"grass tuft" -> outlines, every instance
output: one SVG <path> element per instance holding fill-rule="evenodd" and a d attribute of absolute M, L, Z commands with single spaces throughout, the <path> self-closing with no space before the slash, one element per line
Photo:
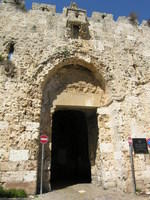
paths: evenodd
<path fill-rule="evenodd" d="M 0 187 L 0 198 L 5 198 L 3 197 L 8 198 L 23 198 L 27 197 L 27 195 L 25 191 L 21 189 L 4 189 L 1 185 Z"/>

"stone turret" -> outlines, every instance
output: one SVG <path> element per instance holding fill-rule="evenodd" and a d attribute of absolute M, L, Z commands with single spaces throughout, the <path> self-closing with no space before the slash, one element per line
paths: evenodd
<path fill-rule="evenodd" d="M 89 24 L 87 19 L 87 15 L 86 10 L 85 10 L 78 8 L 78 5 L 74 2 L 72 3 L 71 3 L 70 7 L 68 7 L 66 12 L 67 22 L 66 26 L 67 26 L 69 31 L 68 32 L 71 38 L 77 38 L 88 39 L 89 37 L 89 32 L 88 28 Z"/>

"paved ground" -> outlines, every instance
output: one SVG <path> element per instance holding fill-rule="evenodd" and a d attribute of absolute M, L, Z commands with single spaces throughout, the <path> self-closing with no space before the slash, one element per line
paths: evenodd
<path fill-rule="evenodd" d="M 150 196 L 143 196 L 145 195 L 138 196 L 140 195 L 127 194 L 109 190 L 104 190 L 95 186 L 91 184 L 79 184 L 71 186 L 70 186 L 63 189 L 56 190 L 46 194 L 40 195 L 35 199 L 40 200 L 150 200 Z"/>

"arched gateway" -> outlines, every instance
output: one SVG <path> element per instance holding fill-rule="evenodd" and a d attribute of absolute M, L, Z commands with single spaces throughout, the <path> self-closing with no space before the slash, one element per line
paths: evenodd
<path fill-rule="evenodd" d="M 95 76 L 94 68 L 92 68 L 92 63 L 91 65 L 76 58 L 76 59 L 69 60 L 61 65 L 59 64 L 47 78 L 43 85 L 43 91 L 40 126 L 40 132 L 49 135 L 49 143 L 46 147 L 45 156 L 44 179 L 44 190 L 49 191 L 51 186 L 53 190 L 58 187 L 63 187 L 67 185 L 83 182 L 92 182 L 101 183 L 100 176 L 95 169 L 100 167 L 99 157 L 100 153 L 98 138 L 99 137 L 97 109 L 105 104 L 105 86 L 104 81 L 101 76 Z M 38 175 L 40 175 L 40 166 Z M 39 167 L 40 165 L 40 158 L 39 160 Z"/>
<path fill-rule="evenodd" d="M 149 138 L 150 100 L 150 61 L 149 42 L 150 30 L 147 23 L 143 22 L 139 27 L 128 18 L 120 17 L 115 22 L 111 14 L 93 12 L 91 17 L 87 17 L 86 10 L 81 9 L 74 3 L 63 9 L 63 13 L 57 13 L 54 5 L 33 3 L 32 8 L 28 13 L 22 11 L 24 0 L 1 0 L 0 5 L 0 100 L 0 183 L 4 188 L 20 188 L 25 189 L 27 193 L 32 194 L 39 191 L 41 150 L 39 139 L 41 134 L 46 134 L 49 138 L 49 143 L 45 145 L 44 176 L 44 191 L 49 191 L 51 185 L 53 189 L 80 182 L 91 182 L 106 188 L 115 188 L 128 192 L 132 192 L 132 177 L 129 153 L 128 137 L 137 138 Z M 137 188 L 143 192 L 149 192 L 150 186 L 150 168 L 149 155 L 134 154 L 134 163 Z M 11 52 L 13 57 L 9 59 Z"/>

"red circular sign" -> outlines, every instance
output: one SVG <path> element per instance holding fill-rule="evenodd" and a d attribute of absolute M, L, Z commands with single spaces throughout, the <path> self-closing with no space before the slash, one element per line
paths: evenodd
<path fill-rule="evenodd" d="M 46 135 L 41 135 L 40 138 L 40 143 L 42 144 L 46 144 L 48 141 L 48 136 Z"/>
<path fill-rule="evenodd" d="M 130 137 L 128 137 L 128 141 L 129 145 L 132 145 L 133 141 L 132 143 L 132 138 Z"/>

